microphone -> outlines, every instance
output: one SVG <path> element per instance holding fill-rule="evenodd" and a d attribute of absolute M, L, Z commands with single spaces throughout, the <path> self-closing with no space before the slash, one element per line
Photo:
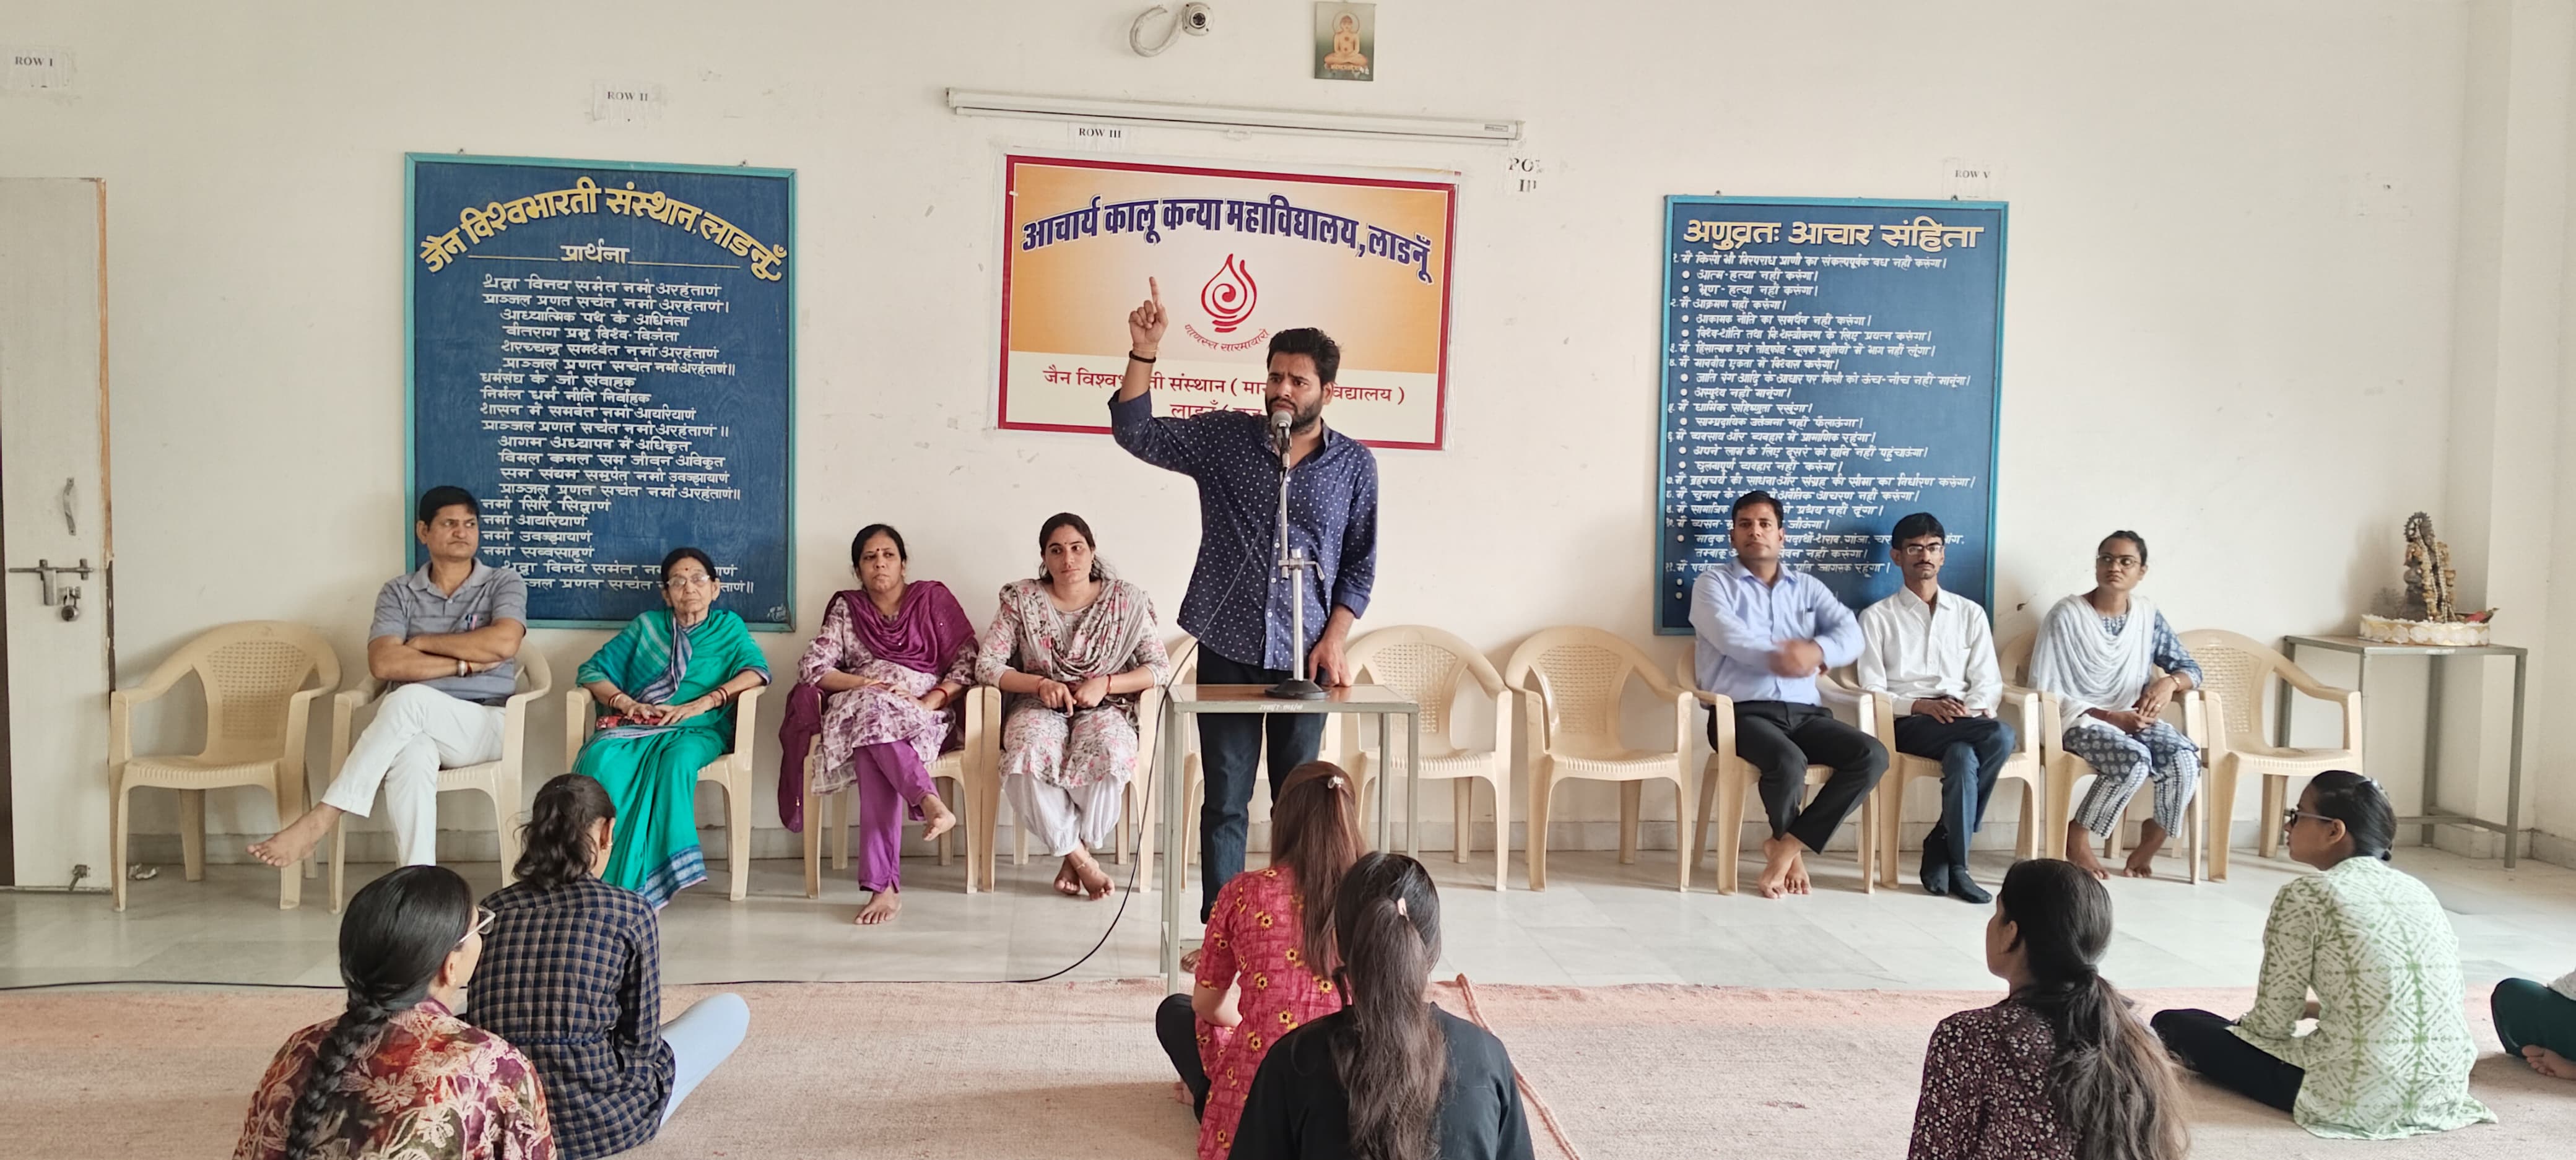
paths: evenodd
<path fill-rule="evenodd" d="M 1269 413 L 1270 440 L 1274 452 L 1283 457 L 1287 455 L 1291 441 L 1291 431 L 1294 420 L 1293 412 L 1283 409 L 1275 409 Z"/>

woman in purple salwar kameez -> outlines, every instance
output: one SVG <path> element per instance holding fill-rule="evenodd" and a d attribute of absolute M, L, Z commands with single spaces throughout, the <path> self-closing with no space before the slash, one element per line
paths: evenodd
<path fill-rule="evenodd" d="M 852 542 L 853 567 L 862 589 L 838 593 L 831 602 L 820 633 L 803 655 L 782 738 L 787 765 L 801 770 L 808 737 L 820 738 L 811 772 L 814 793 L 826 794 L 857 786 L 861 835 L 857 882 L 873 896 L 854 921 L 865 926 L 889 921 L 900 910 L 899 853 L 904 816 L 925 821 L 924 840 L 934 839 L 957 823 L 956 814 L 934 794 L 929 768 L 941 752 L 961 744 L 961 718 L 953 706 L 973 683 L 976 630 L 950 591 L 938 582 L 906 582 L 907 549 L 897 530 L 881 524 L 864 528 Z M 799 784 L 792 813 L 782 790 L 781 811 L 800 823 L 803 797 Z"/>

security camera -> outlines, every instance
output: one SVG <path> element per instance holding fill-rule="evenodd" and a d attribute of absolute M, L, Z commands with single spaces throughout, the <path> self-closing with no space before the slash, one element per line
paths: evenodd
<path fill-rule="evenodd" d="M 1146 10 L 1131 23 L 1129 36 L 1131 49 L 1141 56 L 1153 56 L 1165 51 L 1183 30 L 1194 36 L 1205 36 L 1213 29 L 1213 13 L 1207 3 L 1185 3 L 1176 15 L 1166 5 L 1157 5 Z M 1146 24 L 1171 13 L 1159 41 L 1149 46 L 1143 41 Z"/>

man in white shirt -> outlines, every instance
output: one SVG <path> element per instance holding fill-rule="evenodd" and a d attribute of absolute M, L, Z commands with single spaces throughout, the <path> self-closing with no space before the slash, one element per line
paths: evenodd
<path fill-rule="evenodd" d="M 1859 614 L 1865 642 L 1855 664 L 1861 688 L 1884 698 L 1893 707 L 1895 748 L 1901 753 L 1938 760 L 1942 766 L 1942 816 L 1925 841 L 1920 880 L 1927 891 L 1983 905 L 1992 899 L 1969 875 L 1968 852 L 2001 768 L 2015 749 L 2015 730 L 1995 717 L 2003 687 L 1987 614 L 1975 602 L 1939 588 L 1946 532 L 1935 516 L 1919 512 L 1900 519 L 1891 537 L 1891 554 L 1904 579 L 1904 587 Z"/>

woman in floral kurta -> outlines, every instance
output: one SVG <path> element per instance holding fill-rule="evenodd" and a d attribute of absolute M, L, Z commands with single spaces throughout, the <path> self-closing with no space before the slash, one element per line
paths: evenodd
<path fill-rule="evenodd" d="M 316 1153 L 334 1157 L 415 1160 L 549 1160 L 555 1154 L 539 1080 L 530 1062 L 499 1036 L 468 1025 L 433 998 L 397 1015 L 387 1026 L 382 1044 L 343 1081 L 344 1089 L 365 1099 L 326 1133 Z M 235 1160 L 273 1160 L 285 1156 L 289 1117 L 319 1048 L 338 1017 L 300 1030 L 280 1050 L 260 1083 L 236 1152 Z"/>
<path fill-rule="evenodd" d="M 835 594 L 820 632 L 804 653 L 782 730 L 781 815 L 800 830 L 804 793 L 827 794 L 857 785 L 861 850 L 857 881 L 874 896 L 855 918 L 863 926 L 889 921 L 899 909 L 901 828 L 906 815 L 925 821 L 924 840 L 934 839 L 957 823 L 955 813 L 936 795 L 930 769 L 941 753 L 962 743 L 962 716 L 952 708 L 972 684 L 977 641 L 971 623 L 947 587 L 932 581 L 910 582 L 905 575 L 908 552 L 895 528 L 872 524 L 853 539 L 853 566 L 863 588 Z M 815 742 L 810 787 L 804 785 L 808 742 Z"/>
<path fill-rule="evenodd" d="M 1100 899 L 1113 888 L 1087 852 L 1107 839 L 1121 816 L 1124 790 L 1138 754 L 1138 695 L 1162 681 L 1171 663 L 1157 633 L 1150 597 L 1139 585 L 1109 577 L 1093 556 L 1089 530 L 1079 517 L 1064 512 L 1048 520 L 1040 540 L 1047 575 L 1003 586 L 995 620 L 982 638 L 976 669 L 977 682 L 996 685 L 1011 697 L 1004 713 L 1001 782 L 1020 824 L 1064 861 L 1054 885 L 1061 893 Z"/>
<path fill-rule="evenodd" d="M 1279 1037 L 1305 1023 L 1342 1009 L 1341 996 L 1328 976 L 1330 967 L 1306 963 L 1300 945 L 1304 913 L 1294 874 L 1283 866 L 1241 873 L 1222 888 L 1212 910 L 1195 976 L 1199 986 L 1219 990 L 1236 985 L 1241 1022 L 1230 1028 L 1198 1022 L 1199 1047 L 1209 1085 L 1198 1148 L 1200 1160 L 1221 1160 L 1228 1155 L 1247 1095 L 1264 1053 Z"/>
<path fill-rule="evenodd" d="M 2456 935 L 2433 892 L 2386 862 L 2394 815 L 2376 783 L 2343 770 L 2313 778 L 2284 828 L 2292 856 L 2325 872 L 2294 880 L 2278 891 L 2267 922 L 2263 964 L 2254 1007 L 2232 1025 L 2204 1011 L 2165 1011 L 2155 1025 L 2178 1056 L 2208 1079 L 2289 1111 L 2312 1135 L 2329 1138 L 2387 1139 L 2494 1121 L 2494 1115 L 2468 1093 L 2468 1076 L 2477 1054 L 2464 1013 L 2465 994 Z M 2314 1030 L 2298 1032 L 2302 1019 L 2315 1019 Z"/>
<path fill-rule="evenodd" d="M 511 1044 L 456 1017 L 494 916 L 476 905 L 466 881 L 444 866 L 403 866 L 369 883 L 352 898 L 339 931 L 339 969 L 349 1000 L 343 1013 L 295 1033 L 279 1051 L 258 1086 L 234 1154 L 237 1160 L 279 1160 L 291 1154 L 336 1160 L 553 1160 L 555 1148 L 540 1082 L 531 1063 Z M 322 1097 L 299 1118 L 297 1107 L 309 1092 Z"/>

